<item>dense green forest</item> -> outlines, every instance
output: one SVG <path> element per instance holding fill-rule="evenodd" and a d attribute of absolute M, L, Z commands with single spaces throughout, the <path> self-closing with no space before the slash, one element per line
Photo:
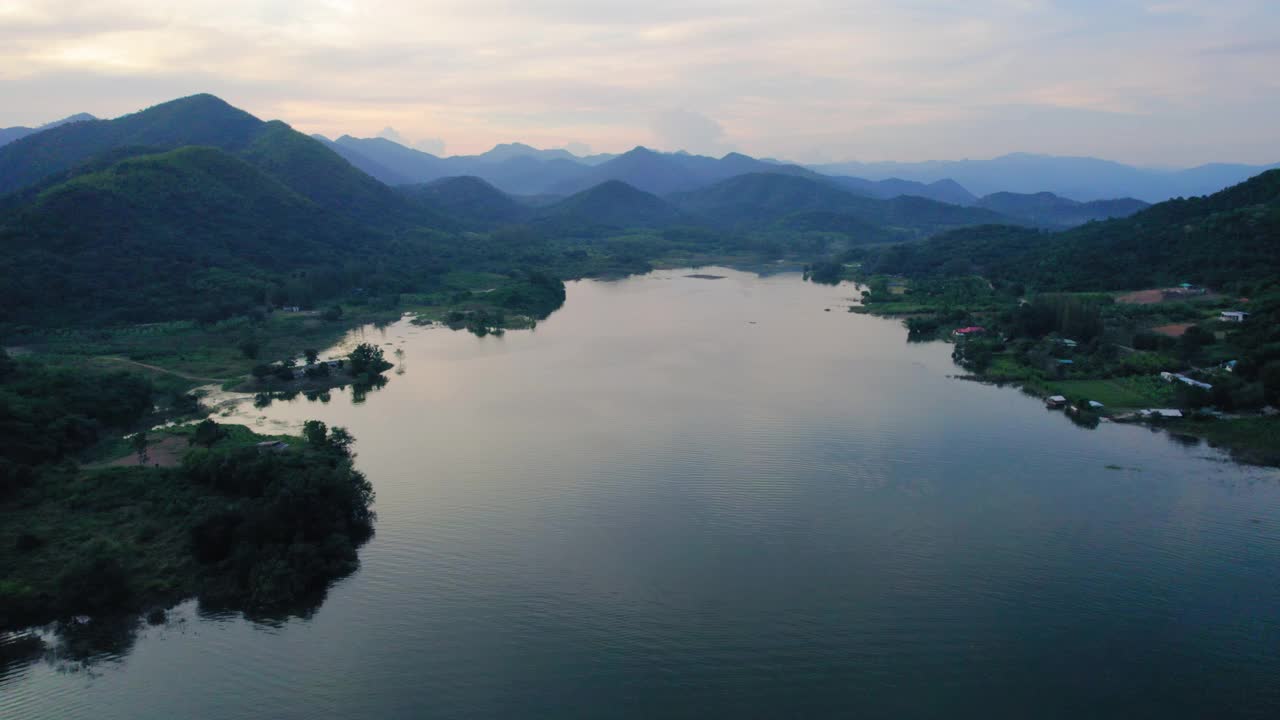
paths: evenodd
<path fill-rule="evenodd" d="M 89 448 L 109 434 L 131 427 L 152 411 L 156 390 L 150 382 L 134 374 L 122 371 L 100 373 L 48 367 L 32 361 L 15 360 L 0 348 L 0 499 L 8 497 L 35 480 L 41 467 Z"/>
<path fill-rule="evenodd" d="M 39 478 L 0 505 L 0 630 L 82 614 L 115 614 L 160 607 L 193 595 L 209 606 L 259 613 L 292 612 L 315 602 L 330 582 L 356 568 L 355 548 L 373 533 L 372 487 L 351 464 L 351 437 L 339 428 L 309 431 L 306 442 L 282 440 L 281 450 L 258 447 L 263 438 L 238 427 L 223 427 L 208 421 L 189 432 L 194 448 L 179 467 L 122 466 L 86 471 L 61 463 L 42 471 Z"/>

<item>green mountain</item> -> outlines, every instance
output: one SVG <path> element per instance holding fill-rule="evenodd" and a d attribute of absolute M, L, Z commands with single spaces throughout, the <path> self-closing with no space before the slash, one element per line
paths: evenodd
<path fill-rule="evenodd" d="M 300 194 L 326 207 L 357 217 L 382 222 L 409 212 L 404 203 L 388 188 L 357 169 L 315 139 L 301 134 L 279 121 L 265 122 L 211 95 L 201 94 L 175 100 L 112 120 L 91 120 L 67 124 L 23 138 L 0 148 L 0 195 L 17 191 L 46 179 L 74 173 L 100 156 L 118 153 L 122 148 L 147 149 L 158 152 L 189 146 L 212 146 L 241 157 Z"/>
<path fill-rule="evenodd" d="M 0 295 L 1 321 L 18 323 L 54 320 L 67 323 L 180 319 L 231 313 L 262 301 L 293 271 L 306 268 L 320 270 L 369 258 L 382 243 L 362 229 L 363 244 L 349 242 L 358 232 L 353 222 L 316 204 L 247 162 L 219 149 L 191 147 L 130 158 L 43 189 L 30 202 L 0 217 L 0 275 L 7 280 Z"/>
<path fill-rule="evenodd" d="M 365 166 L 374 171 L 369 173 L 390 185 L 428 182 L 445 176 L 463 174 L 455 172 L 451 173 L 447 161 L 430 154 L 404 146 L 384 138 L 371 138 L 363 139 L 344 135 L 330 143 L 330 147 L 357 166 Z"/>
<path fill-rule="evenodd" d="M 892 230 L 891 239 L 919 237 L 958 227 L 1005 221 L 1009 219 L 989 210 L 951 205 L 919 197 L 903 196 L 890 199 L 878 199 L 853 194 L 824 179 L 791 175 L 755 173 L 737 176 L 702 189 L 670 196 L 674 204 L 691 215 L 720 227 L 748 229 L 779 223 L 784 226 L 798 222 L 809 230 L 841 232 L 850 227 L 875 227 Z M 790 216 L 801 215 L 799 220 Z"/>
<path fill-rule="evenodd" d="M 1162 202 L 1127 218 L 1091 223 L 1059 234 L 1004 227 L 977 227 L 946 234 L 921 242 L 861 253 L 869 269 L 878 272 L 919 276 L 980 274 L 990 278 L 1029 283 L 1042 289 L 1097 290 L 1133 289 L 1189 282 L 1242 291 L 1280 275 L 1280 170 L 1272 170 L 1210 196 Z"/>
<path fill-rule="evenodd" d="M 401 194 L 417 202 L 425 203 L 454 218 L 478 227 L 489 227 L 526 221 L 532 214 L 532 210 L 478 177 L 465 176 L 441 179 L 427 184 L 404 186 L 397 189 Z"/>
<path fill-rule="evenodd" d="M 650 228 L 660 228 L 680 223 L 685 218 L 677 208 L 657 196 L 635 188 L 621 181 L 610 180 L 571 196 L 540 211 L 537 223 L 545 229 L 555 228 L 564 230 Z"/>
<path fill-rule="evenodd" d="M 1079 202 L 1047 192 L 1028 194 L 1002 192 L 985 196 L 974 203 L 978 206 L 1037 226 L 1053 229 L 1061 229 L 1078 226 L 1093 221 L 1127 217 L 1148 207 L 1148 203 L 1132 198 Z"/>
<path fill-rule="evenodd" d="M 136 146 L 169 149 L 191 145 L 208 145 L 235 152 L 248 148 L 264 123 L 248 113 L 233 107 L 211 95 L 196 95 L 165 103 L 136 113 L 111 120 L 91 120 L 67 124 L 22 138 L 0 148 L 0 195 L 15 191 L 51 175 L 68 171 L 95 156 L 121 147 Z"/>
<path fill-rule="evenodd" d="M 369 222 L 382 223 L 409 213 L 409 208 L 393 190 L 361 171 L 314 139 L 297 132 L 282 122 L 273 121 L 259 124 L 251 143 L 240 153 L 243 158 L 305 197 L 328 209 Z"/>

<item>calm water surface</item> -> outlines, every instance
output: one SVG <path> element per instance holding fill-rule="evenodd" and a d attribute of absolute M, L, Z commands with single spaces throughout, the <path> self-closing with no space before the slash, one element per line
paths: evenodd
<path fill-rule="evenodd" d="M 131 651 L 104 657 L 87 669 L 43 662 L 0 669 L 0 718 L 597 718 L 728 717 L 989 718 L 1280 717 L 1280 478 L 1275 471 L 1237 466 L 1207 447 L 1186 447 L 1142 428 L 1108 425 L 1085 431 L 1015 391 L 956 380 L 947 344 L 908 345 L 899 323 L 844 312 L 854 288 L 807 285 L 792 274 L 767 278 L 719 269 L 725 280 L 698 280 L 672 270 L 612 283 L 572 282 L 566 306 L 532 331 L 487 338 L 402 324 L 362 333 L 385 347 L 403 372 L 360 404 L 337 392 L 328 404 L 303 400 L 238 410 L 236 418 L 267 431 L 313 418 L 348 427 L 358 439 L 359 465 L 377 486 L 378 535 L 361 551 L 362 569 L 336 586 L 313 616 L 270 625 L 203 615 L 188 603 L 164 626 L 143 629 Z"/>

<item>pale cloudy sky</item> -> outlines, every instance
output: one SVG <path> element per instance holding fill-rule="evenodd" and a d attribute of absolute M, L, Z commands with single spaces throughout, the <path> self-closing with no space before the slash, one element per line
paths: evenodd
<path fill-rule="evenodd" d="M 108 118 L 182 95 L 209 91 L 265 119 L 282 119 L 307 132 L 393 137 L 434 152 L 468 153 L 515 139 L 539 146 L 621 152 L 635 145 L 718 154 L 730 149 L 802 161 L 954 159 L 1023 151 L 1100 156 L 1142 164 L 1187 165 L 1210 161 L 1274 162 L 1280 159 L 1280 0 L 743 0 L 548 0 L 169 0 L 0 0 L 0 126 L 34 125 L 82 110 Z"/>

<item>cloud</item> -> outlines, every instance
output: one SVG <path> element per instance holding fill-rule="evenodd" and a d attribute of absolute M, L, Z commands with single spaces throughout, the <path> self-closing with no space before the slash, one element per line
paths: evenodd
<path fill-rule="evenodd" d="M 35 125 L 82 110 L 107 118 L 193 92 L 213 92 L 261 117 L 284 120 L 307 132 L 369 136 L 388 126 L 441 152 L 434 138 L 446 136 L 455 152 L 476 152 L 513 139 L 543 147 L 561 147 L 566 137 L 610 153 L 644 143 L 713 154 L 734 146 L 752 154 L 799 158 L 850 152 L 860 159 L 918 159 L 991 155 L 1063 144 L 1073 154 L 1113 153 L 1116 159 L 1191 164 L 1212 160 L 1272 160 L 1280 141 L 1280 4 L 1263 0 L 1001 0 L 885 2 L 881 0 L 650 0 L 641 6 L 583 0 L 382 0 L 374 6 L 349 0 L 189 0 L 180 7 L 156 0 L 0 0 L 0 125 Z M 1039 140 L 1031 133 L 983 132 L 984 118 L 1003 128 L 997 108 L 1033 108 L 1051 126 L 1072 131 Z M 1069 120 L 1081 111 L 1131 116 L 1142 129 L 1124 139 L 1072 130 Z M 1200 142 L 1177 145 L 1174 138 L 1231 138 L 1230 148 L 1217 155 Z"/>
<path fill-rule="evenodd" d="M 439 138 L 425 138 L 415 141 L 410 140 L 394 128 L 389 126 L 379 131 L 376 136 L 386 139 L 406 147 L 411 147 L 435 155 L 442 155 L 445 148 L 445 141 Z"/>
<path fill-rule="evenodd" d="M 386 139 L 401 145 L 408 146 L 410 143 L 394 128 L 387 126 L 377 133 L 377 137 Z"/>
<path fill-rule="evenodd" d="M 725 147 L 724 139 L 725 133 L 724 128 L 716 121 L 702 114 L 687 110 L 668 110 L 653 117 L 650 127 L 660 149 L 670 151 L 685 150 L 696 153 L 717 154 Z"/>
<path fill-rule="evenodd" d="M 411 146 L 417 149 L 435 155 L 440 156 L 444 154 L 446 145 L 443 139 L 437 138 L 422 138 Z"/>

